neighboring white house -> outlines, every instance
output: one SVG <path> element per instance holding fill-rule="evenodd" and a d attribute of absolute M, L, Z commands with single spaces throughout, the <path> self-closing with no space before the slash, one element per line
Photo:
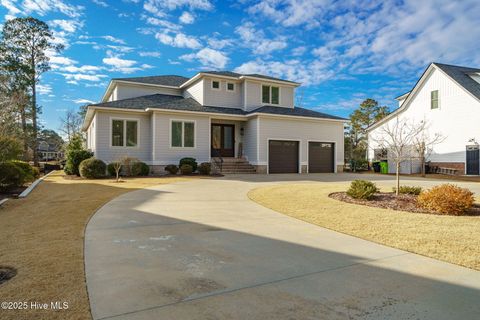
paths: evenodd
<path fill-rule="evenodd" d="M 441 143 L 435 145 L 428 160 L 433 167 L 455 170 L 459 174 L 467 174 L 476 175 L 480 174 L 479 155 L 480 129 L 480 69 L 449 65 L 437 63 L 431 63 L 410 92 L 397 98 L 400 107 L 385 118 L 371 126 L 368 130 L 369 140 L 369 161 L 381 157 L 373 140 L 377 140 L 382 134 L 382 127 L 390 124 L 398 118 L 414 122 L 426 121 L 429 125 L 428 131 L 431 136 L 438 133 L 442 135 L 443 139 Z M 416 160 L 402 162 L 401 173 L 418 173 L 420 169 L 420 162 Z M 394 164 L 389 160 L 389 172 L 395 172 Z"/>
<path fill-rule="evenodd" d="M 96 157 L 108 163 L 125 156 L 135 157 L 149 164 L 155 172 L 162 172 L 166 164 L 177 164 L 182 157 L 195 157 L 199 163 L 205 162 L 234 159 L 235 163 L 243 161 L 258 173 L 282 173 L 335 172 L 342 170 L 344 162 L 344 146 L 343 129 L 346 119 L 294 106 L 294 95 L 299 83 L 256 74 L 241 74 L 225 71 L 200 72 L 191 78 L 172 75 L 116 79 L 112 79 L 100 103 L 88 106 L 83 128 L 87 134 L 87 145 Z"/>

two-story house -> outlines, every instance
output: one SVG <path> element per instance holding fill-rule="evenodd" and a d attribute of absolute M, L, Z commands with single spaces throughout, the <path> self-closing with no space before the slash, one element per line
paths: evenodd
<path fill-rule="evenodd" d="M 96 157 L 108 163 L 125 156 L 135 157 L 149 164 L 154 172 L 162 173 L 165 165 L 176 164 L 182 157 L 194 157 L 199 162 L 217 161 L 221 158 L 226 164 L 232 161 L 238 164 L 245 161 L 256 173 L 288 173 L 337 172 L 342 170 L 344 161 L 344 146 L 343 129 L 346 119 L 294 106 L 295 90 L 299 83 L 256 74 L 242 74 L 224 71 L 201 72 L 190 78 L 172 75 L 112 79 L 100 103 L 88 106 L 83 128 L 87 134 L 87 144 Z"/>
<path fill-rule="evenodd" d="M 480 69 L 436 63 L 431 63 L 414 86 L 411 91 L 398 97 L 399 107 L 385 118 L 372 125 L 368 130 L 370 148 L 369 149 L 369 160 L 378 159 L 378 154 L 382 154 L 388 158 L 388 152 L 375 152 L 377 147 L 374 141 L 378 141 L 385 133 L 384 127 L 394 123 L 399 118 L 414 124 L 423 121 L 427 124 L 424 135 L 432 137 L 438 134 L 442 137 L 431 149 L 426 156 L 430 166 L 441 172 L 453 172 L 457 174 L 480 175 L 480 147 L 480 132 L 479 128 L 480 116 Z M 408 174 L 421 172 L 419 159 L 414 156 L 410 159 L 406 159 L 401 165 L 400 172 Z M 389 158 L 389 172 L 395 172 L 395 167 Z"/>

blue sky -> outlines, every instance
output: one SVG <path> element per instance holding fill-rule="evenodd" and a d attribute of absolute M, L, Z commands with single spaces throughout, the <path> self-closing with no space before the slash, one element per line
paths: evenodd
<path fill-rule="evenodd" d="M 409 90 L 431 61 L 480 67 L 480 53 L 478 41 L 480 37 L 480 0 L 446 1 L 440 0 L 376 1 L 294 0 L 226 1 L 204 0 L 101 0 L 85 1 L 51 0 L 0 0 L 0 24 L 14 17 L 30 15 L 47 22 L 55 33 L 57 41 L 64 44 L 66 48 L 61 54 L 50 53 L 52 68 L 41 80 L 39 103 L 44 109 L 40 119 L 46 128 L 58 129 L 60 117 L 69 109 L 76 109 L 83 104 L 100 100 L 110 78 L 167 74 L 176 74 L 189 77 L 199 71 L 212 69 L 262 73 L 304 83 L 297 91 L 297 105 L 341 116 L 347 116 L 367 97 L 376 99 L 383 105 L 396 108 L 395 97 Z"/>

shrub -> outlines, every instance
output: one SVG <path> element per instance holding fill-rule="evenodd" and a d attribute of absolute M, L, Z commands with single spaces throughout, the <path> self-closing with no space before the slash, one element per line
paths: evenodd
<path fill-rule="evenodd" d="M 10 162 L 17 166 L 18 167 L 24 172 L 25 176 L 25 181 L 27 182 L 31 182 L 37 179 L 40 175 L 38 168 L 32 166 L 28 163 L 23 161 L 17 160 L 12 160 L 8 162 Z"/>
<path fill-rule="evenodd" d="M 417 201 L 419 205 L 426 209 L 434 211 L 441 214 L 454 215 L 462 215 L 472 207 L 474 202 L 474 198 L 473 194 L 470 190 L 451 184 L 445 184 L 436 186 L 429 190 L 423 192 L 418 196 Z"/>
<path fill-rule="evenodd" d="M 134 176 L 148 176 L 150 172 L 150 168 L 146 163 L 139 161 L 135 162 L 134 162 L 131 167 L 131 174 Z"/>
<path fill-rule="evenodd" d="M 199 173 L 203 175 L 210 175 L 211 171 L 211 163 L 207 162 L 204 162 L 200 164 L 198 168 Z"/>
<path fill-rule="evenodd" d="M 193 171 L 193 169 L 191 165 L 187 164 L 184 164 L 180 166 L 180 170 L 183 176 L 184 175 L 188 175 L 192 173 Z"/>
<path fill-rule="evenodd" d="M 9 136 L 0 136 L 0 161 L 4 161 L 17 159 L 21 158 L 23 151 L 22 145 L 19 140 Z"/>
<path fill-rule="evenodd" d="M 374 194 L 378 192 L 379 191 L 375 184 L 369 181 L 361 180 L 354 180 L 351 184 L 349 189 L 347 190 L 347 194 L 351 197 L 357 199 L 364 199 L 368 200 L 372 198 Z"/>
<path fill-rule="evenodd" d="M 101 178 L 105 176 L 106 169 L 106 165 L 102 160 L 98 159 L 91 157 L 93 158 L 86 159 L 81 162 L 79 168 L 80 174 L 82 178 L 93 179 Z"/>
<path fill-rule="evenodd" d="M 86 150 L 71 150 L 67 155 L 67 159 L 66 164 L 64 170 L 66 174 L 80 176 L 79 167 L 80 163 L 85 160 L 91 158 L 93 155 L 93 153 Z"/>
<path fill-rule="evenodd" d="M 399 189 L 399 193 L 401 194 L 405 194 L 418 195 L 422 192 L 422 188 L 421 187 L 409 186 L 400 186 Z M 392 188 L 393 192 L 396 192 L 396 188 L 394 187 Z"/>
<path fill-rule="evenodd" d="M 165 171 L 169 172 L 171 174 L 176 175 L 178 173 L 179 169 L 177 165 L 173 164 L 170 164 L 165 167 Z"/>
<path fill-rule="evenodd" d="M 185 164 L 189 165 L 191 166 L 193 171 L 191 172 L 195 172 L 197 169 L 197 164 L 196 159 L 188 157 L 184 158 L 182 158 L 179 162 L 179 167 L 180 167 Z"/>
<path fill-rule="evenodd" d="M 18 166 L 11 162 L 0 162 L 0 191 L 7 191 L 13 188 L 22 186 L 26 179 L 26 175 L 24 171 Z"/>

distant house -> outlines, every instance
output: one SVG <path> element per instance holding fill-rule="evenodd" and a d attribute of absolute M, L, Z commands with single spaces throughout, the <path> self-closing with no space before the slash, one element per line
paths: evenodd
<path fill-rule="evenodd" d="M 479 155 L 480 131 L 479 127 L 480 119 L 480 69 L 435 63 L 430 64 L 411 91 L 398 97 L 399 108 L 383 119 L 371 126 L 368 130 L 370 148 L 369 155 L 370 160 L 388 158 L 388 152 L 377 149 L 373 141 L 378 139 L 381 134 L 381 128 L 397 118 L 402 118 L 417 122 L 424 120 L 428 122 L 430 135 L 437 133 L 441 134 L 444 138 L 442 142 L 434 146 L 431 155 L 426 161 L 430 161 L 430 166 L 458 174 L 479 175 L 480 171 Z M 419 160 L 412 160 L 401 163 L 401 173 L 419 173 L 421 168 Z M 395 166 L 389 161 L 389 172 L 395 172 Z"/>
<path fill-rule="evenodd" d="M 39 141 L 38 145 L 38 149 L 37 149 L 40 161 L 49 161 L 62 159 L 64 155 L 62 150 L 60 146 L 52 144 L 50 144 L 46 141 Z"/>
<path fill-rule="evenodd" d="M 226 71 L 206 71 L 189 78 L 172 75 L 115 79 L 111 81 L 100 103 L 88 106 L 83 128 L 87 134 L 87 145 L 96 157 L 109 163 L 123 156 L 135 157 L 151 166 L 153 170 L 161 172 L 166 164 L 177 163 L 182 157 L 194 157 L 199 162 L 210 162 L 217 164 L 220 158 L 226 163 L 223 169 L 228 170 L 235 166 L 241 168 L 240 172 L 279 173 L 337 172 L 342 170 L 344 162 L 344 118 L 294 106 L 294 95 L 299 83 L 257 74 L 242 74 Z"/>

